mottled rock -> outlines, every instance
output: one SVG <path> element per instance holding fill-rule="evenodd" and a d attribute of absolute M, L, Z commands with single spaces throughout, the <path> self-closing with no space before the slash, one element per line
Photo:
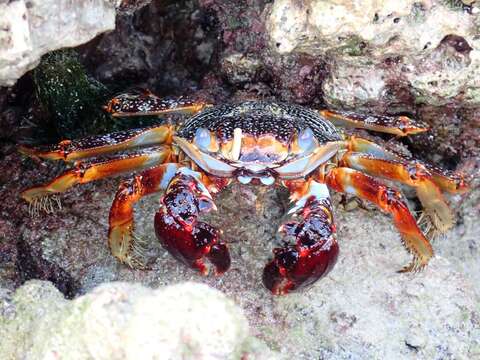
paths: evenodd
<path fill-rule="evenodd" d="M 64 359 L 191 359 L 205 358 L 238 359 L 243 355 L 249 355 L 253 359 L 264 359 L 273 356 L 261 343 L 249 337 L 247 321 L 240 309 L 219 292 L 204 285 L 190 283 L 152 290 L 139 285 L 123 283 L 113 283 L 100 286 L 88 294 L 71 301 L 66 300 L 49 282 L 31 281 L 21 287 L 13 294 L 0 292 L 0 337 L 2 341 L 0 357 L 4 359 L 14 358 L 41 359 L 55 358 Z"/>
<path fill-rule="evenodd" d="M 50 51 L 61 48 L 77 46 L 90 40 L 98 34 L 115 28 L 115 6 L 118 0 L 70 1 L 65 0 L 57 1 L 34 0 L 6 1 L 2 0 L 0 4 L 0 86 L 13 85 L 18 78 L 38 64 L 41 56 Z"/>
<path fill-rule="evenodd" d="M 388 216 L 361 209 L 345 212 L 334 195 L 335 212 L 340 248 L 339 261 L 331 273 L 308 291 L 283 297 L 273 297 L 261 286 L 261 272 L 273 249 L 281 244 L 275 232 L 288 205 L 286 192 L 234 185 L 216 199 L 219 211 L 208 215 L 208 220 L 223 230 L 223 237 L 231 248 L 232 268 L 222 277 L 202 277 L 186 268 L 161 248 L 153 232 L 153 218 L 160 194 L 144 199 L 136 207 L 137 232 L 146 240 L 149 271 L 134 271 L 118 263 L 109 253 L 107 245 L 108 213 L 119 178 L 76 187 L 62 195 L 63 211 L 31 218 L 18 194 L 23 188 L 49 180 L 60 168 L 50 163 L 24 160 L 11 149 L 0 156 L 0 167 L 10 169 L 1 175 L 0 197 L 3 201 L 0 244 L 0 283 L 11 290 L 32 274 L 51 279 L 66 294 L 72 288 L 79 297 L 102 283 L 117 280 L 134 282 L 155 288 L 188 280 L 205 283 L 224 292 L 244 309 L 253 333 L 286 358 L 363 358 L 428 359 L 475 358 L 479 354 L 480 235 L 478 182 L 471 193 L 449 199 L 458 215 L 456 227 L 432 244 L 437 256 L 426 270 L 417 274 L 395 273 L 410 260 Z M 448 1 L 352 1 L 274 1 L 252 0 L 181 2 L 156 0 L 132 16 L 120 17 L 117 31 L 103 35 L 79 50 L 92 74 L 120 91 L 134 85 L 149 86 L 161 95 L 195 93 L 218 102 L 263 97 L 320 107 L 324 105 L 376 112 L 412 112 L 432 127 L 430 132 L 401 140 L 359 132 L 363 136 L 435 162 L 479 179 L 480 119 L 476 98 L 478 75 L 477 7 L 451 8 Z M 24 267 L 31 266 L 35 271 L 15 271 L 18 261 Z M 285 34 L 273 38 L 275 28 Z M 1 311 L 12 315 L 12 306 Z"/>
<path fill-rule="evenodd" d="M 319 107 L 322 100 L 322 83 L 325 79 L 327 72 L 326 63 L 323 58 L 306 54 L 291 54 L 293 55 L 282 57 L 265 57 L 265 64 L 272 76 L 274 93 L 283 100 L 285 101 L 303 104 L 312 104 L 312 107 Z"/>
<path fill-rule="evenodd" d="M 194 6 L 193 2 L 163 1 L 156 0 L 128 16 L 118 16 L 115 32 L 104 34 L 81 48 L 85 63 L 97 79 L 121 91 L 130 86 L 148 87 L 160 95 L 189 94 L 193 89 L 198 88 L 198 82 L 206 72 L 210 71 L 210 65 L 215 54 L 218 35 L 216 29 L 215 17 Z"/>
<path fill-rule="evenodd" d="M 120 13 L 130 15 L 149 4 L 152 0 L 119 0 L 118 2 L 117 0 L 118 7 L 117 7 Z"/>
<path fill-rule="evenodd" d="M 454 33 L 460 36 L 471 36 L 475 25 L 476 15 L 449 8 L 445 1 L 416 1 L 412 0 L 368 1 L 345 1 L 341 0 L 329 1 L 312 0 L 301 2 L 286 0 L 279 0 L 273 6 L 267 23 L 272 44 L 279 53 L 288 53 L 301 50 L 308 53 L 325 54 L 329 51 L 351 52 L 358 43 L 363 41 L 365 52 L 371 45 L 373 54 L 396 53 L 421 53 L 427 44 L 438 44 L 445 36 Z"/>
<path fill-rule="evenodd" d="M 238 85 L 248 82 L 255 82 L 257 75 L 262 66 L 261 62 L 256 58 L 248 55 L 248 54 L 235 53 L 224 57 L 221 64 L 222 68 L 222 71 L 226 76 L 229 82 L 233 84 Z"/>
<path fill-rule="evenodd" d="M 322 86 L 324 93 L 324 99 L 331 107 L 345 107 L 365 109 L 377 105 L 377 111 L 381 112 L 392 107 L 389 101 L 389 92 L 386 90 L 388 86 L 385 75 L 386 71 L 379 69 L 367 58 L 348 58 L 344 59 L 334 59 L 330 60 L 330 71 Z M 402 86 L 396 82 L 395 86 Z M 395 98 L 397 101 L 401 99 Z"/>
<path fill-rule="evenodd" d="M 480 48 L 478 27 L 480 18 L 478 6 L 469 9 L 452 7 L 445 1 L 415 1 L 411 0 L 397 1 L 328 1 L 314 0 L 301 2 L 290 0 L 283 0 L 274 2 L 267 21 L 270 46 L 278 54 L 283 56 L 295 53 L 303 53 L 324 57 L 330 64 L 330 72 L 323 85 L 325 100 L 328 104 L 338 107 L 365 108 L 376 106 L 383 109 L 400 100 L 406 108 L 423 103 L 437 106 L 460 102 L 469 106 L 480 106 Z M 399 91 L 406 93 L 403 100 L 391 95 Z"/>
<path fill-rule="evenodd" d="M 479 264 L 478 189 L 464 197 L 455 197 L 451 200 L 458 211 L 459 225 L 433 244 L 437 256 L 424 271 L 416 274 L 397 274 L 397 270 L 407 263 L 410 257 L 405 251 L 389 217 L 378 212 L 359 209 L 346 212 L 338 203 L 339 197 L 334 197 L 340 252 L 338 263 L 329 275 L 307 291 L 282 297 L 273 297 L 261 285 L 262 268 L 271 256 L 271 249 L 279 245 L 276 233 L 287 205 L 287 194 L 248 186 L 233 186 L 220 195 L 216 202 L 219 210 L 209 216 L 208 221 L 222 229 L 224 238 L 231 248 L 232 268 L 221 277 L 203 277 L 185 267 L 160 247 L 153 230 L 153 216 L 158 207 L 158 196 L 147 197 L 137 205 L 135 215 L 137 230 L 146 241 L 150 271 L 136 271 L 119 264 L 109 253 L 106 243 L 108 212 L 118 181 L 109 180 L 74 188 L 63 196 L 63 210 L 57 214 L 41 216 L 18 224 L 17 230 L 31 247 L 41 249 L 41 253 L 36 255 L 68 272 L 82 294 L 105 282 L 118 280 L 137 282 L 154 288 L 186 281 L 202 282 L 221 290 L 241 306 L 249 320 L 253 333 L 287 358 L 293 355 L 306 359 L 327 357 L 332 359 L 355 358 L 425 358 L 472 357 L 479 349 Z M 26 206 L 17 201 L 16 218 L 27 219 Z M 42 176 L 49 178 L 48 167 Z M 15 200 L 5 196 L 10 203 Z"/>

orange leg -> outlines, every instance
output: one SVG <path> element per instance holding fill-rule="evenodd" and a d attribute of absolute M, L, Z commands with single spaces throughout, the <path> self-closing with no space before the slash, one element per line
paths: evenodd
<path fill-rule="evenodd" d="M 349 151 L 367 154 L 379 159 L 390 160 L 406 163 L 411 163 L 418 164 L 425 168 L 431 175 L 431 179 L 442 191 L 446 191 L 450 193 L 463 193 L 468 191 L 469 187 L 467 182 L 462 174 L 442 169 L 430 164 L 421 162 L 421 161 L 391 152 L 368 140 L 352 136 L 346 141 L 346 147 Z"/>
<path fill-rule="evenodd" d="M 163 99 L 156 96 L 146 89 L 143 92 L 122 94 L 114 98 L 105 106 L 105 110 L 116 117 L 160 115 L 171 113 L 190 114 L 195 114 L 203 109 L 212 105 L 207 103 L 183 97 L 175 99 Z"/>
<path fill-rule="evenodd" d="M 368 140 L 354 136 L 350 136 L 346 141 L 346 148 L 350 151 L 354 152 L 358 152 L 368 154 L 379 158 L 391 160 L 398 160 L 402 158 L 398 155 L 389 151 L 377 144 Z"/>
<path fill-rule="evenodd" d="M 122 262 L 133 268 L 144 268 L 142 249 L 142 241 L 134 232 L 134 221 L 133 217 L 134 205 L 143 197 L 166 189 L 171 179 L 173 178 L 181 165 L 174 163 L 169 163 L 160 165 L 154 168 L 145 171 L 140 174 L 122 182 L 119 187 L 112 204 L 109 216 L 109 224 L 108 241 L 111 252 L 114 256 Z"/>
<path fill-rule="evenodd" d="M 403 242 L 408 251 L 413 254 L 413 261 L 401 270 L 403 272 L 416 270 L 425 266 L 433 255 L 433 250 L 428 240 L 419 228 L 415 219 L 410 212 L 400 193 L 392 189 L 377 181 L 373 178 L 358 171 L 348 168 L 342 167 L 332 169 L 325 177 L 326 184 L 333 189 L 339 192 L 349 193 L 374 203 L 382 209 L 392 215 L 395 226 L 402 236 Z"/>
<path fill-rule="evenodd" d="M 104 135 L 88 137 L 76 140 L 64 140 L 55 145 L 40 146 L 32 148 L 27 146 L 21 145 L 19 151 L 31 157 L 37 157 L 50 160 L 63 160 L 68 162 L 115 152 L 140 147 L 157 145 L 165 143 L 169 145 L 172 141 L 172 135 L 173 129 L 171 125 L 161 125 L 148 128 L 142 128 L 116 132 Z"/>
<path fill-rule="evenodd" d="M 431 174 L 425 166 L 420 163 L 414 161 L 410 162 L 402 160 L 390 160 L 380 159 L 367 154 L 347 152 L 341 159 L 342 165 L 364 172 L 377 177 L 381 177 L 402 183 L 415 188 L 418 196 L 428 216 L 431 220 L 436 229 L 443 233 L 452 227 L 454 223 L 454 216 L 443 196 L 441 190 L 436 184 Z"/>
<path fill-rule="evenodd" d="M 170 158 L 172 149 L 168 146 L 160 146 L 158 147 L 148 148 L 135 152 L 131 152 L 127 155 L 119 155 L 111 156 L 91 162 L 80 162 L 76 163 L 74 169 L 67 171 L 50 182 L 44 185 L 32 187 L 22 192 L 21 197 L 32 205 L 32 210 L 36 213 L 41 207 L 49 213 L 53 210 L 52 203 L 47 200 L 49 195 L 63 192 L 76 184 L 81 184 L 126 172 L 148 168 L 164 162 Z"/>
<path fill-rule="evenodd" d="M 343 127 L 354 128 L 360 128 L 401 136 L 405 136 L 420 133 L 428 130 L 428 126 L 418 121 L 405 116 L 395 116 L 362 114 L 346 111 L 340 111 L 320 110 L 319 114 L 324 117 L 335 125 Z"/>

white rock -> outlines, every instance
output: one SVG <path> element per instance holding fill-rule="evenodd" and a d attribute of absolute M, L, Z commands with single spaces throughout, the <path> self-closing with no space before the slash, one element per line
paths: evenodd
<path fill-rule="evenodd" d="M 7 1 L 1 0 L 0 5 L 0 86 L 9 86 L 14 84 L 17 79 L 37 65 L 41 56 L 50 51 L 61 48 L 77 46 L 90 40 L 101 33 L 115 28 L 115 6 L 121 1 L 117 0 L 27 0 Z"/>
<path fill-rule="evenodd" d="M 303 53 L 324 57 L 329 64 L 329 75 L 323 84 L 324 98 L 329 105 L 355 108 L 361 106 L 368 107 L 372 105 L 371 100 L 384 105 L 391 97 L 391 88 L 400 86 L 408 91 L 416 102 L 440 106 L 455 102 L 463 102 L 469 106 L 478 106 L 480 102 L 480 16 L 477 5 L 473 4 L 471 13 L 453 8 L 444 1 L 389 0 L 385 1 L 343 0 L 309 0 L 305 1 L 279 0 L 272 5 L 266 24 L 271 48 L 279 55 L 284 56 L 293 53 Z M 464 59 L 455 59 L 455 54 L 445 50 L 441 43 L 449 35 L 454 35 L 465 41 L 472 50 L 457 53 Z M 368 79 L 373 73 L 375 77 L 383 76 L 384 87 L 371 86 L 372 82 L 381 85 L 377 79 Z M 398 57 L 395 65 L 384 65 L 386 57 Z M 344 90 L 344 86 L 357 88 L 356 93 Z"/>
<path fill-rule="evenodd" d="M 436 44 L 447 35 L 454 34 L 464 37 L 472 37 L 476 30 L 476 17 L 449 8 L 440 1 L 420 2 L 413 0 L 401 0 L 373 1 L 357 0 L 353 1 L 345 0 L 309 0 L 300 2 L 293 0 L 282 0 L 274 2 L 267 22 L 268 30 L 273 47 L 280 53 L 288 53 L 295 50 L 300 50 L 314 55 L 324 54 L 332 50 L 337 50 L 343 47 L 350 46 L 352 38 L 357 38 L 378 47 L 377 51 L 384 53 L 395 52 L 407 53 L 422 52 L 427 43 Z"/>
<path fill-rule="evenodd" d="M 253 354 L 255 359 L 268 358 L 273 355 L 259 342 L 250 338 L 247 321 L 239 308 L 218 291 L 201 284 L 187 283 L 154 290 L 139 285 L 124 283 L 111 283 L 99 286 L 88 294 L 71 301 L 65 299 L 50 282 L 30 281 L 16 291 L 14 295 L 0 303 L 0 337 L 2 341 L 0 359 L 22 358 L 27 359 L 238 359 L 245 353 Z"/>

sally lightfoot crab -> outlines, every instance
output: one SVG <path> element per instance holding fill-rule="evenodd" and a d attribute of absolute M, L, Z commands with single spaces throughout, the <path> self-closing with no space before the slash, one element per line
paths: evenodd
<path fill-rule="evenodd" d="M 187 100 L 165 100 L 147 92 L 117 96 L 105 107 L 113 116 L 160 115 L 171 112 L 194 114 L 181 125 L 164 122 L 160 125 L 77 140 L 62 141 L 58 145 L 35 148 L 21 147 L 21 151 L 28 155 L 51 160 L 62 160 L 73 164 L 72 168 L 49 183 L 25 190 L 21 196 L 35 208 L 49 205 L 48 196 L 63 192 L 77 183 L 84 183 L 125 172 L 141 172 L 120 184 L 110 211 L 108 241 L 111 252 L 117 259 L 133 268 L 144 267 L 139 239 L 135 236 L 133 218 L 134 204 L 146 195 L 162 192 L 159 209 L 155 215 L 155 231 L 160 242 L 174 257 L 203 274 L 208 272 L 207 259 L 217 275 L 227 271 L 231 263 L 227 244 L 222 241 L 220 231 L 199 219 L 200 214 L 216 209 L 212 196 L 235 180 L 245 184 L 285 186 L 290 192 L 293 205 L 288 212 L 289 219 L 280 226 L 286 246 L 273 249 L 273 259 L 264 267 L 263 284 L 275 294 L 284 294 L 310 285 L 329 272 L 335 264 L 339 249 L 328 188 L 343 193 L 348 193 L 369 201 L 391 215 L 406 248 L 413 256 L 412 262 L 400 271 L 413 271 L 424 267 L 434 253 L 427 237 L 431 231 L 445 232 L 454 224 L 453 215 L 441 192 L 463 192 L 467 187 L 462 176 L 388 151 L 368 140 L 342 134 L 335 125 L 361 128 L 404 136 L 428 130 L 421 124 L 405 116 L 376 116 L 324 110 L 316 111 L 292 104 L 260 101 L 249 101 L 213 107 L 209 104 Z M 424 209 L 423 221 L 428 221 L 428 231 L 424 234 L 409 210 L 400 192 L 380 182 L 376 176 L 414 187 Z"/>

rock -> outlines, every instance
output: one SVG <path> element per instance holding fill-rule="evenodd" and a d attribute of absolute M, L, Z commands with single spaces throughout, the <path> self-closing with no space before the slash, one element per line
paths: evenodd
<path fill-rule="evenodd" d="M 2 343 L 0 350 L 0 358 L 48 359 L 53 357 L 61 359 L 160 359 L 201 358 L 238 359 L 245 354 L 255 360 L 273 356 L 260 342 L 250 338 L 247 321 L 241 310 L 222 294 L 204 285 L 188 283 L 152 290 L 137 284 L 113 283 L 100 286 L 89 293 L 71 301 L 65 300 L 60 292 L 48 282 L 30 281 L 21 287 L 13 294 L 0 291 L 0 336 Z"/>
<path fill-rule="evenodd" d="M 480 106 L 480 47 L 478 26 L 480 22 L 480 13 L 478 5 L 455 8 L 442 1 L 426 1 L 420 2 L 412 0 L 394 1 L 331 1 L 313 0 L 301 2 L 290 0 L 280 0 L 273 4 L 266 23 L 270 46 L 279 56 L 301 53 L 324 57 L 329 64 L 330 73 L 323 84 L 325 100 L 330 106 L 368 109 L 375 105 L 381 110 L 400 101 L 405 109 L 411 109 L 413 104 L 443 105 L 460 102 L 468 106 Z M 394 95 L 399 92 L 405 93 L 402 100 Z"/>
<path fill-rule="evenodd" d="M 383 112 L 392 105 L 388 101 L 389 92 L 386 90 L 388 86 L 385 76 L 385 71 L 376 67 L 369 59 L 363 58 L 345 58 L 347 59 L 331 60 L 331 71 L 325 80 L 322 85 L 325 97 L 325 101 L 332 107 L 338 107 L 343 106 L 353 108 L 359 107 L 364 108 L 377 105 L 377 111 Z M 378 109 L 382 105 L 386 107 L 382 109 Z M 397 101 L 401 99 L 396 98 Z"/>
<path fill-rule="evenodd" d="M 117 0 L 72 1 L 64 0 L 55 1 L 35 0 L 21 0 L 17 1 L 0 1 L 0 86 L 6 86 L 13 85 L 17 79 L 37 65 L 41 56 L 50 51 L 61 48 L 77 46 L 90 40 L 98 34 L 115 28 L 115 7 Z"/>
<path fill-rule="evenodd" d="M 392 1 L 348 1 L 340 0 L 330 1 L 310 0 L 301 3 L 289 0 L 275 1 L 267 23 L 272 45 L 280 53 L 288 53 L 301 50 L 308 53 L 325 54 L 330 51 L 348 53 L 355 55 L 358 42 L 365 42 L 363 51 L 371 44 L 373 52 L 390 53 L 418 53 L 423 51 L 428 41 L 435 44 L 454 31 L 460 36 L 470 36 L 477 17 L 451 9 L 440 1 L 420 2 L 412 0 Z"/>
<path fill-rule="evenodd" d="M 230 55 L 223 58 L 221 64 L 223 73 L 227 76 L 228 81 L 233 84 L 242 84 L 248 82 L 255 82 L 255 78 L 258 72 L 262 65 L 258 59 L 239 53 L 235 53 Z"/>
<path fill-rule="evenodd" d="M 306 292 L 273 298 L 261 285 L 261 271 L 280 242 L 275 233 L 289 203 L 285 191 L 233 185 L 215 200 L 220 211 L 209 214 L 208 221 L 221 229 L 232 254 L 232 268 L 221 277 L 201 277 L 171 257 L 159 244 L 153 231 L 153 216 L 158 208 L 159 194 L 144 199 L 135 207 L 136 230 L 146 240 L 149 271 L 136 271 L 123 266 L 110 255 L 106 244 L 109 208 L 120 179 L 110 179 L 75 187 L 62 195 L 63 211 L 31 218 L 18 193 L 26 187 L 47 181 L 61 169 L 52 163 L 23 159 L 10 145 L 1 150 L 0 167 L 9 170 L 0 175 L 3 219 L 0 219 L 0 284 L 11 290 L 33 275 L 52 281 L 66 295 L 82 296 L 103 283 L 116 280 L 134 282 L 153 288 L 189 281 L 201 282 L 218 289 L 241 306 L 251 326 L 252 333 L 285 358 L 369 358 L 422 359 L 475 358 L 480 350 L 479 318 L 480 272 L 479 183 L 474 181 L 470 194 L 448 198 L 458 215 L 457 226 L 432 244 L 437 255 L 428 268 L 417 274 L 395 273 L 410 260 L 389 217 L 377 211 L 356 210 L 344 211 L 337 195 L 333 196 L 340 248 L 339 261 L 331 273 Z M 130 16 L 119 17 L 117 30 L 92 41 L 78 50 L 91 74 L 120 92 L 134 85 L 148 86 L 161 95 L 200 94 L 216 103 L 247 98 L 264 98 L 295 102 L 315 107 L 353 108 L 370 112 L 407 112 L 430 124 L 431 132 L 401 139 L 361 131 L 360 135 L 446 167 L 459 170 L 478 179 L 480 161 L 478 87 L 478 5 L 462 8 L 450 8 L 445 1 L 322 1 L 207 0 L 180 2 L 157 0 Z M 2 311 L 12 316 L 12 306 Z M 12 124 L 10 116 L 0 124 Z"/>
<path fill-rule="evenodd" d="M 144 198 L 135 209 L 136 229 L 146 241 L 150 271 L 136 271 L 119 264 L 109 253 L 106 243 L 108 212 L 118 181 L 114 179 L 76 187 L 63 195 L 63 210 L 56 214 L 27 219 L 26 206 L 12 196 L 3 195 L 11 216 L 23 220 L 6 242 L 12 244 L 17 232 L 29 246 L 17 247 L 17 251 L 31 253 L 29 258 L 42 266 L 57 266 L 69 274 L 79 294 L 89 293 L 102 283 L 119 280 L 139 283 L 154 288 L 189 281 L 202 282 L 220 290 L 242 307 L 251 325 L 252 333 L 288 359 L 292 357 L 344 359 L 349 358 L 446 358 L 450 356 L 472 358 L 480 347 L 479 278 L 479 255 L 478 199 L 480 192 L 478 188 L 466 196 L 464 201 L 454 196 L 452 207 L 458 209 L 459 225 L 433 244 L 437 256 L 424 271 L 414 274 L 395 273 L 411 259 L 404 249 L 389 217 L 377 211 L 356 210 L 343 211 L 338 196 L 334 196 L 335 212 L 340 248 L 339 260 L 330 274 L 307 291 L 282 297 L 272 297 L 261 285 L 262 268 L 271 256 L 271 249 L 279 245 L 275 234 L 287 205 L 286 192 L 267 191 L 250 186 L 233 186 L 221 194 L 216 202 L 219 210 L 206 219 L 223 230 L 223 236 L 231 250 L 233 265 L 222 277 L 203 277 L 188 269 L 160 247 L 153 230 L 153 216 L 158 207 L 158 196 Z M 24 167 L 21 174 L 33 181 Z M 47 167 L 42 175 L 48 178 L 50 174 Z M 10 186 L 10 192 L 15 195 L 19 192 Z M 9 163 L 15 163 L 15 157 L 9 156 Z M 38 171 L 35 163 L 30 171 Z M 65 287 L 63 279 L 58 286 Z"/>
<path fill-rule="evenodd" d="M 211 64 L 218 39 L 215 18 L 195 6 L 191 2 L 163 1 L 156 0 L 140 9 L 130 16 L 118 16 L 115 31 L 104 34 L 80 49 L 85 63 L 95 78 L 120 91 L 130 86 L 138 86 L 147 87 L 160 95 L 186 95 L 198 87 L 198 81 L 206 72 L 211 70 Z"/>
<path fill-rule="evenodd" d="M 128 15 L 131 15 L 136 11 L 144 7 L 149 4 L 152 0 L 120 0 L 116 2 L 119 3 L 117 7 L 120 13 Z"/>

